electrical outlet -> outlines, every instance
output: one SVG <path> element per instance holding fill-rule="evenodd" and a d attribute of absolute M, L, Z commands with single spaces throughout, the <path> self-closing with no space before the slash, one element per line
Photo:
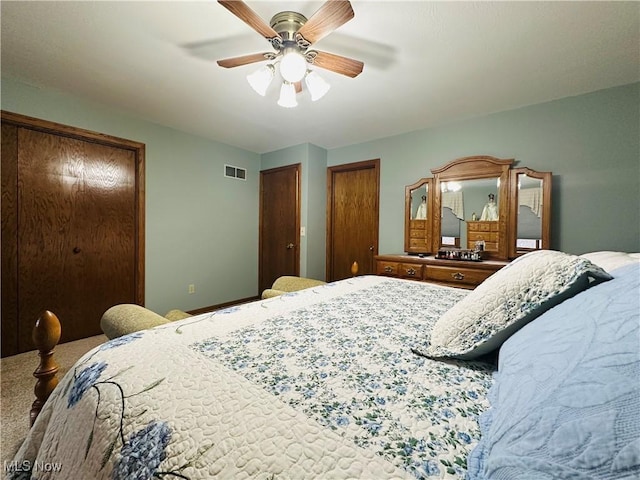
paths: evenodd
<path fill-rule="evenodd" d="M 195 285 L 193 284 L 189 284 L 188 287 L 188 293 L 190 294 L 194 294 L 195 292 Z"/>

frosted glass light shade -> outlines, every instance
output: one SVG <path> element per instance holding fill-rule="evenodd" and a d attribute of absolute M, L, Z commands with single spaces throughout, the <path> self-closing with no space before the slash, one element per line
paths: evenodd
<path fill-rule="evenodd" d="M 307 63 L 305 58 L 300 53 L 294 49 L 291 49 L 284 54 L 280 63 L 280 72 L 284 80 L 291 83 L 294 83 L 302 80 L 306 72 Z"/>
<path fill-rule="evenodd" d="M 295 87 L 292 83 L 287 82 L 283 82 L 280 93 L 280 97 L 278 101 L 278 105 L 287 108 L 292 108 L 297 106 Z"/>
<path fill-rule="evenodd" d="M 326 82 L 323 78 L 314 71 L 310 71 L 305 78 L 305 82 L 310 93 L 312 101 L 318 100 L 326 94 L 330 88 L 330 84 Z"/>
<path fill-rule="evenodd" d="M 255 91 L 262 96 L 265 96 L 266 91 L 272 80 L 274 76 L 275 70 L 274 65 L 268 64 L 254 72 L 246 76 L 248 82 Z"/>

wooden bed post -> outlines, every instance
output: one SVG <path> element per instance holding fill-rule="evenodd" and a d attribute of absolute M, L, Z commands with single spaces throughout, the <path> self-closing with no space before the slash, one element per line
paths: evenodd
<path fill-rule="evenodd" d="M 36 399 L 33 404 L 30 413 L 30 425 L 33 425 L 44 404 L 58 382 L 57 374 L 59 367 L 53 357 L 54 348 L 60 339 L 61 333 L 61 325 L 56 315 L 47 310 L 43 312 L 36 322 L 33 330 L 32 337 L 35 345 L 39 353 L 40 361 L 39 365 L 33 374 L 37 380 L 34 390 Z"/>
<path fill-rule="evenodd" d="M 351 267 L 351 272 L 353 277 L 357 276 L 357 275 L 359 268 L 357 261 L 354 261 Z"/>

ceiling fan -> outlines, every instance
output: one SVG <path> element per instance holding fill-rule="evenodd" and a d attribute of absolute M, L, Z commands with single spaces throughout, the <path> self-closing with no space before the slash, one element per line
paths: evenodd
<path fill-rule="evenodd" d="M 362 73 L 364 62 L 309 48 L 314 44 L 354 17 L 354 12 L 348 0 L 328 0 L 308 19 L 302 14 L 291 11 L 285 11 L 275 14 L 267 25 L 246 3 L 240 0 L 218 0 L 219 3 L 269 41 L 275 52 L 256 53 L 217 61 L 218 65 L 225 68 L 231 68 L 266 61 L 277 62 L 284 81 L 281 90 L 279 104 L 288 108 L 298 105 L 294 95 L 302 90 L 303 78 L 314 100 L 321 98 L 329 89 L 329 85 L 315 72 L 307 67 L 311 65 L 353 78 Z M 275 64 L 269 64 L 247 77 L 252 87 L 263 96 L 275 73 Z"/>

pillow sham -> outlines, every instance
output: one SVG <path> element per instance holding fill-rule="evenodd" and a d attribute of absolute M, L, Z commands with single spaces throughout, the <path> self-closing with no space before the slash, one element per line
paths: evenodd
<path fill-rule="evenodd" d="M 586 253 L 581 255 L 582 258 L 585 258 L 604 269 L 606 271 L 611 273 L 615 269 L 631 264 L 640 262 L 640 253 L 630 253 L 615 251 L 597 251 Z"/>
<path fill-rule="evenodd" d="M 563 301 L 592 286 L 612 278 L 606 271 L 584 258 L 557 251 L 541 250 L 523 255 L 491 276 L 439 318 L 432 329 L 428 345 L 414 349 L 419 354 L 434 358 L 474 359 L 494 351 L 511 335 L 541 314 Z"/>

